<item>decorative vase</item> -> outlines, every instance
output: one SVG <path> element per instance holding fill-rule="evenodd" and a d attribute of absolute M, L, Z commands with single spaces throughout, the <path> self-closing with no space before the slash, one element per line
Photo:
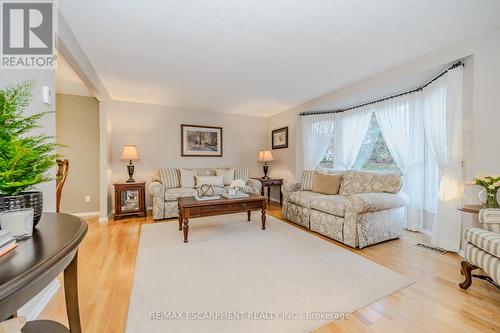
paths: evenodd
<path fill-rule="evenodd" d="M 43 204 L 43 193 L 39 191 L 32 191 L 30 192 L 23 192 L 17 195 L 0 195 L 0 211 L 18 210 L 24 208 L 33 208 L 34 212 L 33 219 L 33 226 L 36 226 L 40 220 L 42 214 Z"/>
<path fill-rule="evenodd" d="M 499 205 L 497 199 L 497 190 L 486 190 L 486 202 L 485 204 L 486 208 L 499 208 Z"/>
<path fill-rule="evenodd" d="M 484 188 L 482 188 L 482 189 L 478 194 L 479 201 L 482 205 L 486 205 L 487 193 L 486 189 Z"/>

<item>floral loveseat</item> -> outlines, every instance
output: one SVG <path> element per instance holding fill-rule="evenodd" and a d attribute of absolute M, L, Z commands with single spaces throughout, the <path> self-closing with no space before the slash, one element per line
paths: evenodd
<path fill-rule="evenodd" d="M 373 244 L 400 237 L 403 229 L 404 207 L 408 202 L 408 197 L 401 191 L 402 179 L 398 174 L 381 174 L 359 171 L 351 171 L 339 172 L 341 176 L 339 194 L 335 195 L 327 195 L 314 192 L 304 183 L 311 179 L 313 171 L 304 171 L 302 183 L 292 183 L 286 184 L 282 187 L 283 199 L 282 213 L 286 219 L 328 237 L 352 247 L 362 248 Z"/>
<path fill-rule="evenodd" d="M 153 200 L 153 219 L 157 220 L 167 218 L 178 217 L 178 212 L 177 200 L 179 197 L 194 196 L 198 193 L 195 187 L 181 187 L 181 168 L 163 168 L 151 171 L 150 175 L 149 190 Z M 249 179 L 249 173 L 247 168 L 234 168 L 234 179 L 244 180 L 247 186 L 242 190 L 248 193 L 250 192 L 259 194 L 261 189 L 261 184 L 258 180 Z M 196 176 L 216 176 L 216 169 L 223 169 L 221 168 L 198 168 L 189 170 L 195 170 Z M 215 194 L 220 194 L 227 189 L 223 187 L 214 187 Z M 230 168 L 223 168 L 226 170 Z"/>

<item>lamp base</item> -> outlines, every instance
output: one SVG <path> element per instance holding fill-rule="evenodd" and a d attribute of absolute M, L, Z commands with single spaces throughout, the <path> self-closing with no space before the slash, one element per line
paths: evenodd
<path fill-rule="evenodd" d="M 130 160 L 130 164 L 128 165 L 127 166 L 127 170 L 129 175 L 129 179 L 125 182 L 129 183 L 133 183 L 136 181 L 133 179 L 134 169 L 135 168 L 131 161 Z"/>
<path fill-rule="evenodd" d="M 260 179 L 269 179 L 269 177 L 267 175 L 269 166 L 265 164 L 264 163 L 263 168 L 264 176 Z"/>

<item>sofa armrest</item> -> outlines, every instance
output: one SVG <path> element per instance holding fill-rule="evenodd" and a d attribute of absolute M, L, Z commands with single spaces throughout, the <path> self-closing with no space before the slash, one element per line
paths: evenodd
<path fill-rule="evenodd" d="M 262 183 L 260 181 L 253 179 L 248 179 L 246 183 L 249 188 L 250 186 L 252 194 L 253 193 L 260 194 L 261 192 L 262 187 Z"/>
<path fill-rule="evenodd" d="M 372 212 L 403 207 L 409 203 L 408 197 L 404 192 L 400 192 L 396 194 L 386 193 L 365 193 L 355 194 L 348 196 L 346 206 L 346 210 L 352 213 L 359 213 Z"/>
<path fill-rule="evenodd" d="M 288 198 L 290 194 L 291 193 L 300 190 L 301 186 L 301 183 L 298 183 L 286 182 L 282 185 L 281 190 L 281 191 L 283 195 L 283 202 L 288 202 Z"/>
<path fill-rule="evenodd" d="M 161 182 L 155 181 L 151 181 L 149 185 L 149 189 L 150 193 L 154 196 L 164 196 L 165 190 L 165 188 Z"/>
<path fill-rule="evenodd" d="M 165 210 L 165 187 L 161 182 L 157 181 L 151 181 L 149 185 L 149 191 L 152 195 L 153 213 L 153 219 L 158 220 L 164 218 Z"/>

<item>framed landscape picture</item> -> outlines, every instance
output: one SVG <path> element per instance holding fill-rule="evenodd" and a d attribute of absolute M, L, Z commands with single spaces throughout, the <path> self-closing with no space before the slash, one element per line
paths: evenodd
<path fill-rule="evenodd" d="M 275 149 L 288 148 L 288 127 L 282 127 L 284 128 L 277 129 L 272 131 L 272 149 Z"/>
<path fill-rule="evenodd" d="M 222 157 L 223 155 L 222 127 L 201 126 L 195 125 L 189 125 L 181 124 L 181 156 L 187 156 Z"/>

